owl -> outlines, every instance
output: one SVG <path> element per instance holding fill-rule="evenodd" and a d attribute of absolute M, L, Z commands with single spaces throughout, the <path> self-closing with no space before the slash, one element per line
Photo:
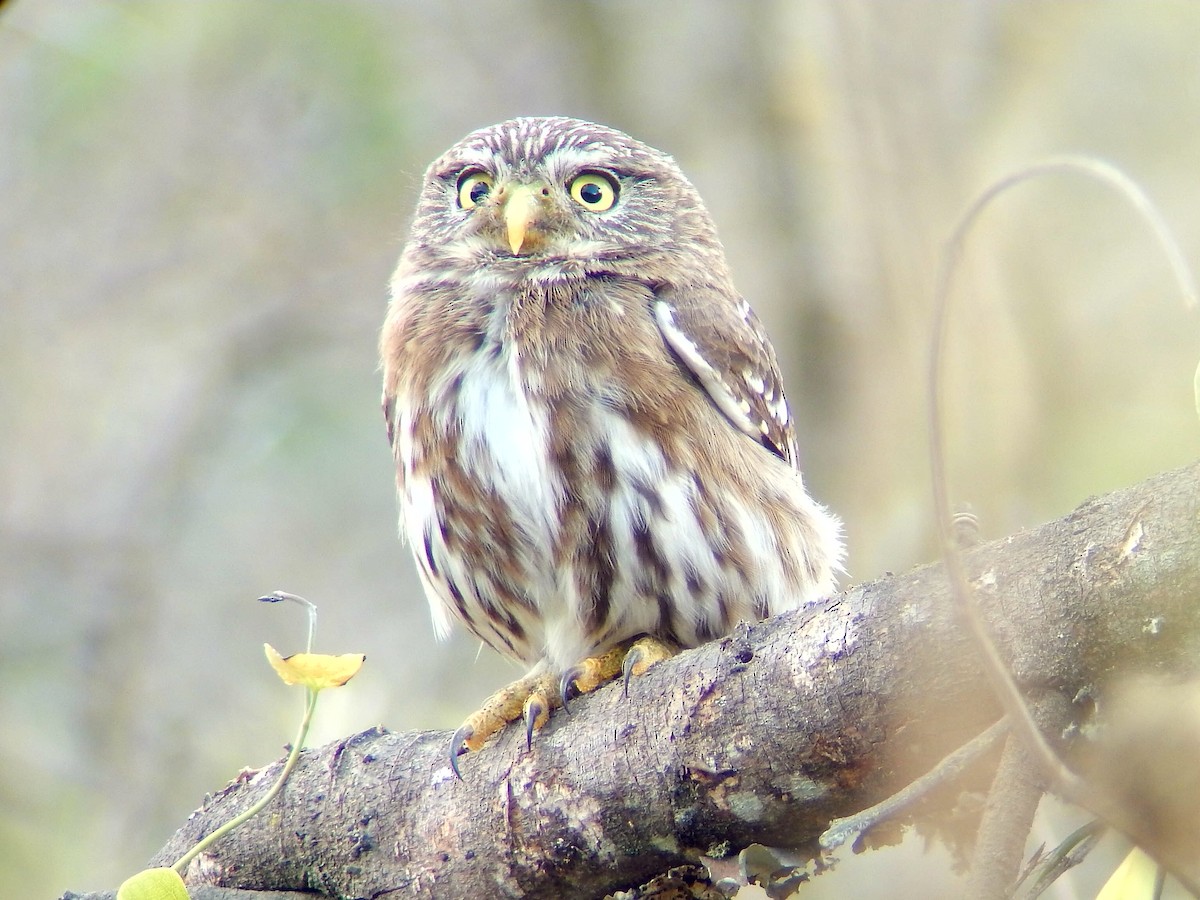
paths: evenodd
<path fill-rule="evenodd" d="M 528 675 L 490 697 L 453 737 L 450 762 L 523 716 L 527 742 L 556 707 L 614 677 L 638 675 L 662 657 L 728 633 L 736 624 L 807 605 L 831 590 L 843 555 L 839 521 L 807 493 L 798 465 L 795 428 L 773 349 L 755 313 L 735 288 L 711 217 L 672 158 L 614 129 L 570 118 L 518 118 L 471 133 L 431 164 L 425 175 L 410 236 L 396 271 L 381 340 L 384 413 L 396 467 L 403 533 L 412 548 L 439 637 L 457 622 L 491 648 L 530 667 Z"/>

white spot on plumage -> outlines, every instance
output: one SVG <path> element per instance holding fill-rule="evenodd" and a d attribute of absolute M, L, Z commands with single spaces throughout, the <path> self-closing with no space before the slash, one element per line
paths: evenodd
<path fill-rule="evenodd" d="M 785 398 L 781 394 L 777 394 L 775 401 L 768 406 L 768 410 L 782 428 L 786 428 L 790 418 L 790 413 L 788 405 Z"/>
<path fill-rule="evenodd" d="M 747 386 L 754 392 L 760 395 L 766 394 L 766 384 L 760 373 L 747 369 L 742 372 L 742 376 Z"/>

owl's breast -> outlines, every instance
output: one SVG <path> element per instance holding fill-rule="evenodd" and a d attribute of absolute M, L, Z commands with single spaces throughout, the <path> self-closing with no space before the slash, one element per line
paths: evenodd
<path fill-rule="evenodd" d="M 456 353 L 433 365 L 397 396 L 396 455 L 400 478 L 404 531 L 415 552 L 439 634 L 448 633 L 451 618 L 459 618 L 476 635 L 501 652 L 530 663 L 538 657 L 542 642 L 542 604 L 554 594 L 553 573 L 544 562 L 552 556 L 563 484 L 550 461 L 549 415 L 544 403 L 528 396 L 511 343 L 488 327 L 495 311 L 472 326 L 478 335 L 473 351 Z"/>

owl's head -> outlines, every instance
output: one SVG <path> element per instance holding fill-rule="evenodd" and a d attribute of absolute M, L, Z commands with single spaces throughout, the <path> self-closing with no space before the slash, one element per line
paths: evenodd
<path fill-rule="evenodd" d="M 481 264 L 506 264 L 505 260 L 598 265 L 620 270 L 622 263 L 646 265 L 658 260 L 684 259 L 723 271 L 723 255 L 711 220 L 696 191 L 669 156 L 613 129 L 574 118 L 517 118 L 473 132 L 432 163 L 428 168 L 412 231 L 412 242 L 420 244 L 422 254 Z"/>

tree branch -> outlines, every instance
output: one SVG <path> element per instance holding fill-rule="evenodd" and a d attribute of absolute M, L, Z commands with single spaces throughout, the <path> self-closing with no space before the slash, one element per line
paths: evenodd
<path fill-rule="evenodd" d="M 1010 896 L 1020 871 L 1027 837 L 1044 789 L 1044 778 L 1037 765 L 1037 761 L 1015 732 L 1009 732 L 983 811 L 964 894 L 977 900 L 1001 900 Z M 1048 724 L 1059 734 L 1070 723 L 1071 711 L 1067 700 L 1058 692 L 1051 692 L 1035 701 L 1033 717 L 1044 733 Z"/>
<path fill-rule="evenodd" d="M 446 732 L 389 733 L 376 730 L 305 752 L 292 779 L 272 806 L 192 864 L 187 880 L 257 890 L 314 890 L 331 896 L 376 897 L 392 891 L 407 897 L 594 896 L 639 884 L 673 866 L 751 844 L 812 847 L 831 819 L 857 811 L 895 792 L 999 718 L 1001 712 L 977 660 L 978 648 L 956 619 L 940 566 L 928 566 L 859 586 L 817 607 L 737 629 L 736 633 L 659 665 L 631 684 L 628 698 L 614 685 L 577 701 L 570 716 L 558 714 L 525 751 L 522 729 L 509 728 L 482 751 L 462 759 L 464 782 L 451 776 Z M 999 650 L 1024 693 L 1056 692 L 1067 698 L 1101 696 L 1115 677 L 1131 671 L 1192 672 L 1200 658 L 1200 463 L 1087 502 L 1065 518 L 965 553 L 967 571 Z M 211 797 L 156 857 L 163 865 L 267 790 L 281 762 Z M 1076 723 L 1091 714 L 1091 703 L 1074 704 Z"/>

